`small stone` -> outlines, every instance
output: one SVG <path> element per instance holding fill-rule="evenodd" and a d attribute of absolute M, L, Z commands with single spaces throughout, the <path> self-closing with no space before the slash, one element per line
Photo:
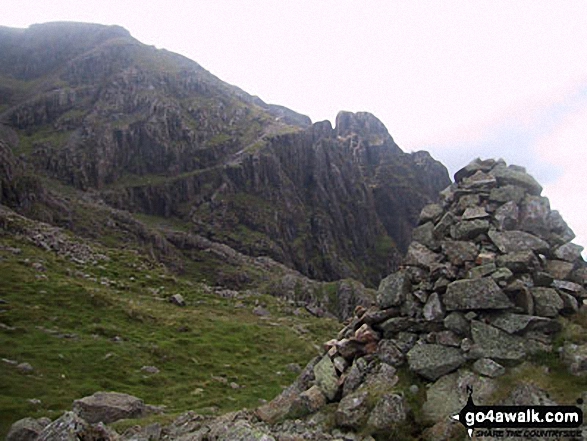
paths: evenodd
<path fill-rule="evenodd" d="M 438 293 L 433 292 L 428 298 L 426 303 L 423 309 L 423 316 L 425 320 L 434 322 L 438 322 L 443 320 L 445 315 L 445 311 L 443 306 L 440 300 Z"/>
<path fill-rule="evenodd" d="M 184 307 L 182 306 L 186 306 L 185 300 L 181 294 L 175 294 L 169 297 L 169 302 L 177 306 Z"/>
<path fill-rule="evenodd" d="M 405 356 L 393 340 L 389 340 L 385 339 L 380 341 L 377 350 L 377 355 L 380 360 L 385 363 L 389 365 L 397 367 L 402 365 L 405 361 Z"/>
<path fill-rule="evenodd" d="M 484 207 L 480 206 L 476 206 L 478 207 L 468 207 L 464 212 L 461 219 L 463 220 L 467 220 L 487 218 L 489 217 L 489 215 L 486 211 Z"/>
<path fill-rule="evenodd" d="M 142 368 L 141 366 L 141 371 L 148 374 L 156 374 L 160 372 L 160 371 L 157 367 L 153 366 L 143 366 Z"/>
<path fill-rule="evenodd" d="M 439 219 L 443 212 L 442 207 L 438 204 L 429 204 L 424 206 L 420 213 L 419 220 L 419 224 L 423 224 L 430 221 L 434 222 Z"/>
<path fill-rule="evenodd" d="M 490 224 L 487 220 L 481 219 L 476 219 L 474 220 L 464 221 L 458 222 L 455 226 L 451 228 L 451 236 L 456 240 L 471 240 L 476 238 L 481 234 L 486 233 L 489 229 Z"/>
<path fill-rule="evenodd" d="M 464 336 L 469 334 L 470 328 L 469 321 L 465 318 L 463 314 L 457 311 L 453 311 L 445 317 L 444 322 L 443 320 L 444 325 L 447 329 L 452 331 L 459 335 Z"/>
<path fill-rule="evenodd" d="M 30 363 L 25 362 L 17 365 L 16 368 L 21 374 L 32 374 L 34 371 L 34 369 Z"/>
<path fill-rule="evenodd" d="M 255 307 L 252 312 L 257 316 L 262 317 L 266 317 L 270 315 L 270 313 L 267 309 L 260 305 L 259 305 Z"/>

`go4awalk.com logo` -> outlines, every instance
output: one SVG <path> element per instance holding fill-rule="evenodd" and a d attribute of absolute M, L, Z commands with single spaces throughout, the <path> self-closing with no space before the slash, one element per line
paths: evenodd
<path fill-rule="evenodd" d="M 468 399 L 464 408 L 456 415 L 451 417 L 464 425 L 470 437 L 474 434 L 478 436 L 505 437 L 525 437 L 533 439 L 541 437 L 581 437 L 580 427 L 583 422 L 583 412 L 578 406 L 478 406 L 474 404 L 472 397 L 472 389 L 468 388 Z M 583 402 L 578 400 L 579 405 Z"/>

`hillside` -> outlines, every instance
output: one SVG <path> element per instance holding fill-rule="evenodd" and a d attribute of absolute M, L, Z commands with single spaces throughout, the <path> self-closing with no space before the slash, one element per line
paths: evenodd
<path fill-rule="evenodd" d="M 47 23 L 20 29 L 0 27 L 0 351 L 0 435 L 4 435 L 13 421 L 25 416 L 57 416 L 77 398 L 103 389 L 131 393 L 165 409 L 164 421 L 188 409 L 210 414 L 258 405 L 260 399 L 269 400 L 294 379 L 297 365 L 304 365 L 336 330 L 338 321 L 351 318 L 357 305 L 370 306 L 381 278 L 396 268 L 406 250 L 421 207 L 438 199 L 437 193 L 450 183 L 446 169 L 426 152 L 403 153 L 378 118 L 366 112 L 340 112 L 335 122 L 312 123 L 309 118 L 281 106 L 270 104 L 222 81 L 186 57 L 140 43 L 121 27 L 71 23 Z M 176 294 L 182 296 L 186 306 L 178 306 Z"/>
<path fill-rule="evenodd" d="M 143 45 L 121 28 L 71 23 L 52 23 L 19 30 L 4 28 L 0 31 L 1 74 L 0 115 L 4 143 L 1 166 L 10 168 L 11 180 L 2 184 L 2 202 L 27 215 L 85 234 L 100 231 L 101 225 L 79 230 L 74 206 L 63 204 L 63 189 L 54 190 L 57 183 L 115 208 L 176 222 L 191 232 L 250 256 L 267 256 L 314 279 L 331 281 L 351 277 L 373 287 L 396 265 L 407 246 L 420 209 L 450 182 L 445 168 L 424 152 L 404 154 L 378 119 L 367 113 L 339 113 L 335 129 L 327 122 L 312 124 L 308 118 L 280 106 L 270 105 L 218 79 L 194 62 L 173 53 Z M 51 194 L 38 195 L 40 188 Z"/>

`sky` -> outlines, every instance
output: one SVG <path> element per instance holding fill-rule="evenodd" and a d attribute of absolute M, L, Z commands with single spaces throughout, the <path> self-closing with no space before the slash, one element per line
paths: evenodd
<path fill-rule="evenodd" d="M 587 7 L 586 1 L 498 0 L 485 1 L 465 0 L 422 1 L 418 0 L 202 0 L 150 1 L 120 0 L 86 1 L 54 0 L 47 2 L 24 0 L 3 0 L 0 6 L 0 25 L 16 27 L 51 21 L 78 21 L 121 25 L 142 42 L 185 55 L 225 81 L 235 85 L 269 103 L 280 104 L 309 116 L 313 121 L 334 120 L 338 111 L 369 111 L 380 119 L 403 151 L 427 150 L 453 173 L 476 157 L 505 159 L 509 163 L 524 166 L 543 186 L 552 208 L 558 210 L 577 235 L 575 242 L 587 247 L 586 199 L 582 179 L 587 173 Z"/>

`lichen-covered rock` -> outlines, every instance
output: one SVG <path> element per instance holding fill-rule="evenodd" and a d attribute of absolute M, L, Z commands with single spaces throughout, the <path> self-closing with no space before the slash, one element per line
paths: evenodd
<path fill-rule="evenodd" d="M 526 355 L 526 345 L 525 340 L 521 337 L 510 334 L 495 327 L 486 324 L 474 319 L 471 323 L 471 332 L 475 347 L 470 351 L 475 358 L 490 358 L 500 360 L 522 360 Z"/>
<path fill-rule="evenodd" d="M 456 369 L 465 363 L 465 359 L 462 355 L 459 349 L 436 344 L 421 344 L 413 347 L 407 354 L 409 368 L 413 371 L 429 380 L 435 380 L 444 375 Z"/>
<path fill-rule="evenodd" d="M 479 279 L 466 279 L 454 281 L 448 285 L 447 290 L 442 299 L 445 307 L 447 311 L 460 310 L 487 309 L 507 309 L 513 306 L 509 299 L 498 286 L 492 278 L 481 278 Z"/>
<path fill-rule="evenodd" d="M 314 373 L 316 384 L 322 391 L 329 400 L 333 400 L 339 389 L 339 379 L 334 365 L 328 355 L 324 355 L 314 368 Z"/>
<path fill-rule="evenodd" d="M 473 370 L 478 373 L 485 376 L 493 378 L 498 377 L 505 374 L 505 368 L 501 365 L 493 360 L 489 358 L 483 358 L 476 361 L 473 365 Z"/>
<path fill-rule="evenodd" d="M 369 413 L 368 401 L 369 397 L 369 392 L 365 390 L 359 390 L 342 398 L 338 405 L 335 415 L 336 424 L 340 427 L 349 427 L 357 429 L 361 427 L 366 423 Z"/>
<path fill-rule="evenodd" d="M 380 284 L 377 295 L 377 302 L 382 309 L 400 305 L 404 302 L 407 294 L 411 288 L 411 282 L 408 274 L 404 271 L 398 271 L 383 279 Z"/>
<path fill-rule="evenodd" d="M 384 432 L 388 433 L 397 425 L 406 421 L 408 417 L 408 413 L 409 409 L 404 397 L 397 394 L 385 393 L 378 400 L 370 414 L 366 425 L 368 429 L 378 432 Z"/>
<path fill-rule="evenodd" d="M 535 287 L 531 289 L 534 300 L 536 314 L 545 317 L 556 317 L 560 311 L 564 308 L 564 302 L 554 288 Z"/>

